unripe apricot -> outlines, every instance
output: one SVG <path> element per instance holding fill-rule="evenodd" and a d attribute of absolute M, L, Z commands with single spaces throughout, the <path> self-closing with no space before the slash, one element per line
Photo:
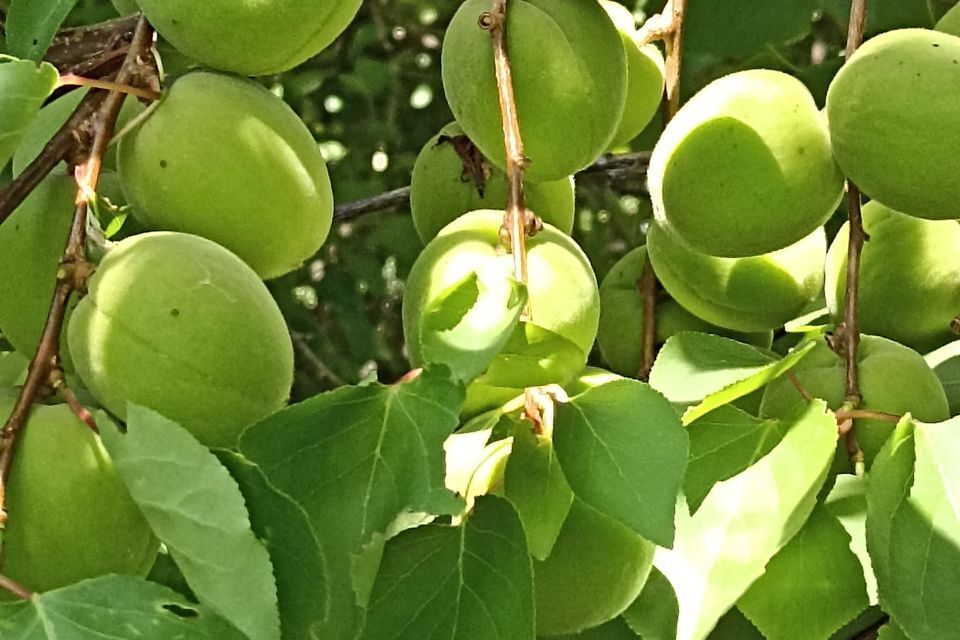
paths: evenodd
<path fill-rule="evenodd" d="M 654 545 L 618 522 L 588 506 L 575 498 L 550 555 L 543 561 L 534 561 L 537 633 L 539 637 L 578 632 L 610 620 L 624 611 L 639 594 L 649 575 L 652 565 Z"/>
<path fill-rule="evenodd" d="M 953 7 L 936 23 L 935 28 L 938 31 L 956 36 L 960 36 L 960 3 Z"/>
<path fill-rule="evenodd" d="M 670 231 L 655 222 L 648 232 L 647 249 L 655 272 L 662 285 L 675 300 L 692 313 L 706 321 L 728 329 L 744 332 L 764 331 L 781 327 L 790 320 L 799 316 L 806 306 L 822 292 L 827 245 L 824 230 L 819 228 L 800 241 L 786 248 L 759 256 L 739 258 L 722 258 L 699 253 Z"/>
<path fill-rule="evenodd" d="M 318 147 L 306 126 L 284 102 L 262 87 L 248 80 L 210 72 L 193 72 L 177 80 L 147 120 L 120 141 L 119 166 L 125 192 L 141 221 L 149 228 L 178 231 L 204 236 L 235 252 L 266 280 L 297 268 L 317 251 L 326 239 L 332 223 L 333 198 L 327 169 Z"/>
<path fill-rule="evenodd" d="M 620 34 L 624 45 L 627 62 L 627 91 L 624 112 L 616 132 L 610 144 L 611 148 L 622 146 L 634 139 L 653 119 L 661 103 L 665 85 L 665 61 L 658 48 L 652 44 L 641 45 L 636 41 L 637 31 L 632 13 L 623 5 L 611 0 L 601 0 L 601 4 L 610 15 Z"/>
<path fill-rule="evenodd" d="M 67 405 L 46 406 L 37 405 L 33 409 L 16 447 L 7 490 L 9 521 L 4 536 L 4 574 L 34 591 L 46 591 L 98 576 L 115 573 L 146 576 L 156 556 L 159 545 L 111 462 L 97 435 L 76 417 Z M 105 414 L 99 412 L 96 417 L 100 428 L 116 428 Z M 0 400 L 0 413 L 7 416 L 13 401 Z"/>
<path fill-rule="evenodd" d="M 478 209 L 502 209 L 506 207 L 508 188 L 506 177 L 502 170 L 490 165 L 456 123 L 451 123 L 426 144 L 418 157 L 412 174 L 410 198 L 413 222 L 422 241 L 428 242 L 445 226 L 461 215 Z M 575 205 L 573 177 L 568 177 L 556 181 L 540 183 L 531 182 L 525 185 L 525 206 L 550 224 L 568 234 L 572 231 Z"/>
<path fill-rule="evenodd" d="M 597 341 L 604 360 L 614 372 L 627 376 L 636 376 L 642 367 L 644 318 L 643 300 L 638 285 L 642 275 L 647 255 L 646 247 L 637 247 L 619 260 L 605 277 L 600 286 L 600 321 Z M 769 348 L 772 342 L 772 332 L 741 333 L 717 326 L 700 319 L 672 299 L 660 299 L 656 306 L 656 342 L 661 345 L 671 336 L 681 332 L 694 331 L 724 336 Z"/>
<path fill-rule="evenodd" d="M 869 237 L 861 253 L 858 305 L 859 322 L 862 331 L 889 338 L 924 353 L 935 349 L 956 337 L 951 330 L 951 323 L 960 313 L 960 225 L 953 221 L 924 220 L 893 211 L 875 200 L 862 207 L 863 225 Z M 849 223 L 845 223 L 837 235 L 828 253 L 825 291 L 828 307 L 836 319 L 842 316 L 845 297 Z"/>
<path fill-rule="evenodd" d="M 571 363 L 572 370 L 562 361 L 559 366 L 544 355 L 528 366 L 517 363 L 503 369 L 509 373 L 509 380 L 486 375 L 482 383 L 502 387 L 517 387 L 566 382 L 582 369 L 597 333 L 599 310 L 599 298 L 595 276 L 586 256 L 573 240 L 547 224 L 536 236 L 527 239 L 528 294 L 534 322 L 518 324 L 514 337 L 522 337 L 529 324 L 546 330 L 566 340 L 581 353 L 577 363 Z M 503 218 L 502 211 L 481 210 L 466 214 L 447 226 L 426 247 L 414 264 L 404 290 L 403 311 L 404 332 L 409 356 L 415 367 L 423 364 L 420 341 L 421 317 L 428 304 L 473 272 L 483 281 L 497 283 L 513 278 L 513 258 L 500 245 L 499 233 Z M 502 309 L 490 308 L 489 314 L 503 313 Z M 504 365 L 502 354 L 495 362 Z"/>
<path fill-rule="evenodd" d="M 146 406 L 181 424 L 207 446 L 233 447 L 241 429 L 285 406 L 294 375 L 292 345 L 282 314 L 259 277 L 231 252 L 204 238 L 180 233 L 154 232 L 127 238 L 108 253 L 89 284 L 89 294 L 78 304 L 68 328 L 68 343 L 78 374 L 99 402 L 117 416 L 125 417 L 128 401 Z"/>
<path fill-rule="evenodd" d="M 530 160 L 526 176 L 533 181 L 560 180 L 594 162 L 610 144 L 623 114 L 626 92 L 626 60 L 623 44 L 608 14 L 595 0 L 529 0 L 508 5 L 507 31 L 515 97 L 525 154 Z M 456 119 L 485 156 L 502 168 L 506 164 L 504 140 L 490 33 L 479 25 L 480 16 L 493 10 L 493 0 L 467 0 L 459 7 L 446 32 L 442 52 L 442 74 L 446 97 Z"/>
<path fill-rule="evenodd" d="M 322 51 L 345 30 L 356 14 L 362 0 L 264 0 L 239 2 L 224 0 L 137 0 L 144 13 L 162 36 L 185 54 L 213 68 L 251 76 L 278 73 L 293 68 Z"/>
<path fill-rule="evenodd" d="M 56 284 L 58 270 L 70 230 L 77 186 L 68 176 L 50 176 L 42 182 L 0 227 L 0 331 L 15 349 L 24 354 L 34 354 L 41 338 Z"/>
<path fill-rule="evenodd" d="M 863 409 L 899 415 L 910 413 L 918 420 L 926 422 L 941 422 L 949 417 L 947 399 L 938 378 L 920 355 L 907 347 L 882 337 L 863 335 L 861 339 L 858 352 L 858 370 Z M 801 385 L 815 397 L 825 400 L 831 409 L 837 410 L 845 403 L 846 377 L 846 361 L 822 341 L 791 370 Z M 766 388 L 761 405 L 761 417 L 785 418 L 795 415 L 806 402 L 791 380 L 784 376 L 777 379 Z M 864 454 L 869 465 L 895 427 L 892 423 L 871 419 L 856 419 L 855 424 L 857 441 Z"/>
<path fill-rule="evenodd" d="M 847 176 L 870 197 L 897 211 L 928 219 L 960 219 L 960 155 L 956 152 L 960 144 L 960 37 L 923 29 L 903 29 L 885 33 L 868 40 L 843 67 L 830 85 L 826 105 L 835 157 Z"/>
<path fill-rule="evenodd" d="M 137 4 L 136 0 L 111 0 L 111 3 L 121 16 L 129 15 L 137 12 L 140 10 Z"/>
<path fill-rule="evenodd" d="M 832 157 L 827 128 L 810 92 L 799 80 L 781 72 L 758 69 L 733 73 L 709 84 L 681 108 L 655 146 L 647 176 L 656 219 L 700 252 L 723 257 L 754 256 L 785 248 L 808 236 L 828 219 L 841 200 L 844 180 Z"/>

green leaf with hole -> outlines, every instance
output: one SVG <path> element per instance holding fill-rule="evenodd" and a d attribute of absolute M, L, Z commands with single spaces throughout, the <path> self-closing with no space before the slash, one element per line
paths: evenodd
<path fill-rule="evenodd" d="M 690 515 L 685 501 L 681 499 L 677 511 L 676 538 L 673 550 L 658 549 L 655 564 L 671 582 L 678 598 L 680 612 L 676 640 L 703 640 L 720 619 L 763 573 L 768 562 L 800 529 L 812 510 L 833 458 L 837 439 L 837 429 L 834 416 L 821 401 L 815 401 L 789 428 L 782 441 L 767 455 L 739 474 L 714 486 L 694 515 Z"/>
<path fill-rule="evenodd" d="M 4 168 L 13 156 L 25 132 L 56 85 L 58 78 L 58 74 L 55 68 L 47 63 L 36 64 L 28 60 L 20 60 L 0 55 L 0 169 Z"/>
<path fill-rule="evenodd" d="M 727 338 L 701 333 L 683 333 L 669 338 L 659 353 L 650 377 L 650 384 L 675 404 L 686 408 L 682 418 L 683 424 L 687 425 L 714 410 L 762 388 L 797 364 L 816 344 L 812 341 L 803 343 L 789 352 L 784 358 L 779 359 L 755 347 Z"/>
<path fill-rule="evenodd" d="M 8 48 L 11 53 L 19 57 L 37 61 L 41 60 L 54 38 L 58 30 L 79 0 L 12 0 L 7 13 L 6 31 Z"/>
<path fill-rule="evenodd" d="M 212 453 L 178 424 L 146 408 L 130 403 L 127 414 L 127 433 L 108 427 L 100 435 L 119 474 L 156 535 L 163 542 L 201 603 L 211 608 L 255 640 L 280 639 L 276 584 L 268 552 L 254 536 L 243 497 L 235 481 Z"/>
<path fill-rule="evenodd" d="M 632 379 L 619 379 L 594 387 L 557 406 L 554 431 L 554 444 L 561 467 L 574 494 L 590 506 L 633 529 L 638 534 L 660 545 L 672 546 L 674 535 L 674 513 L 687 461 L 689 440 L 672 405 L 649 385 Z"/>
<path fill-rule="evenodd" d="M 534 640 L 533 575 L 522 526 L 518 516 L 506 500 L 488 496 L 479 498 L 474 509 L 461 526 L 431 525 L 404 532 L 387 543 L 370 602 L 368 619 L 360 640 Z"/>
<path fill-rule="evenodd" d="M 391 386 L 376 384 L 359 387 L 344 387 L 290 407 L 248 428 L 240 438 L 240 452 L 260 469 L 272 487 L 291 497 L 306 513 L 323 547 L 330 576 L 330 619 L 316 632 L 322 637 L 352 637 L 363 617 L 354 592 L 354 570 L 351 559 L 378 533 L 384 533 L 402 512 L 424 510 L 444 488 L 443 443 L 458 425 L 458 414 L 464 398 L 463 386 L 451 378 L 446 368 L 427 368 L 415 379 Z"/>
<path fill-rule="evenodd" d="M 0 637 L 12 640 L 126 640 L 134 637 L 140 640 L 208 640 L 251 640 L 247 636 L 204 606 L 196 604 L 167 588 L 135 577 L 114 575 L 81 582 L 64 588 L 35 595 L 31 600 L 0 604 Z"/>

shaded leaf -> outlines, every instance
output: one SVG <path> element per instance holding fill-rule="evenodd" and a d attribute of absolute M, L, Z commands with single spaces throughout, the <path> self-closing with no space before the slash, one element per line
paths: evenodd
<path fill-rule="evenodd" d="M 654 562 L 672 583 L 680 606 L 677 640 L 700 640 L 706 637 L 719 619 L 762 574 L 767 563 L 798 531 L 814 507 L 816 495 L 822 485 L 834 455 L 837 437 L 835 418 L 821 401 L 814 401 L 790 428 L 783 440 L 766 456 L 741 473 L 714 486 L 696 513 L 691 517 L 682 497 L 678 506 L 676 541 L 672 550 L 658 549 Z"/>
<path fill-rule="evenodd" d="M 867 484 L 866 479 L 850 475 L 842 474 L 837 476 L 833 487 L 824 502 L 824 506 L 842 525 L 851 539 L 850 548 L 857 557 L 860 562 L 864 577 L 870 606 L 879 604 L 877 584 L 867 547 L 866 536 L 867 502 Z"/>
<path fill-rule="evenodd" d="M 104 429 L 101 436 L 119 474 L 156 535 L 164 543 L 198 599 L 243 631 L 254 640 L 280 638 L 276 587 L 268 553 L 253 534 L 244 501 L 237 484 L 211 452 L 179 425 L 150 410 L 131 403 L 128 407 L 126 435 L 112 428 Z"/>
<path fill-rule="evenodd" d="M 210 611 L 159 585 L 129 576 L 105 576 L 34 596 L 31 600 L 0 604 L 0 637 L 12 640 L 128 640 L 133 637 L 142 640 L 209 640 L 248 640 L 247 636 Z"/>
<path fill-rule="evenodd" d="M 8 9 L 6 29 L 8 50 L 14 55 L 36 61 L 41 60 L 59 28 L 79 0 L 12 0 Z"/>
<path fill-rule="evenodd" d="M 498 356 L 484 374 L 478 380 L 483 383 L 499 387 L 518 388 L 551 384 L 564 384 L 569 381 L 570 373 L 582 369 L 586 361 L 586 354 L 574 343 L 562 336 L 529 322 L 523 322 L 512 334 Z"/>
<path fill-rule="evenodd" d="M 534 640 L 533 575 L 520 520 L 507 502 L 495 497 L 478 498 L 474 510 L 460 527 L 433 525 L 407 531 L 388 542 L 371 599 L 367 623 L 361 638 L 367 640 Z"/>
<path fill-rule="evenodd" d="M 622 615 L 631 629 L 644 640 L 675 640 L 679 615 L 679 604 L 672 585 L 659 569 L 654 566 L 640 595 Z"/>
<path fill-rule="evenodd" d="M 547 636 L 556 640 L 638 640 L 639 636 L 633 632 L 622 618 L 615 618 L 615 619 L 602 625 L 584 631 L 576 634 L 568 634 L 557 636 Z"/>
<path fill-rule="evenodd" d="M 29 60 L 16 60 L 0 55 L 0 169 L 6 166 L 13 155 L 24 133 L 57 83 L 58 73 L 52 65 L 44 63 L 38 66 Z M 32 0 L 20 0 L 20 4 L 28 3 Z"/>
<path fill-rule="evenodd" d="M 960 340 L 956 340 L 933 352 L 924 356 L 925 361 L 934 371 L 942 384 L 948 400 L 951 415 L 960 414 Z"/>
<path fill-rule="evenodd" d="M 629 379 L 619 379 L 590 389 L 556 408 L 554 446 L 564 474 L 575 495 L 597 510 L 625 524 L 642 536 L 660 545 L 671 546 L 674 535 L 674 511 L 688 456 L 688 437 L 670 403 L 647 384 Z"/>

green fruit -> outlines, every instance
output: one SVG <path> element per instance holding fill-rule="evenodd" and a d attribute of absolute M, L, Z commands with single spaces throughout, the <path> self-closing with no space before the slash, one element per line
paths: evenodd
<path fill-rule="evenodd" d="M 626 61 L 623 44 L 609 16 L 596 1 L 570 0 L 531 0 L 509 4 L 507 27 L 513 83 L 525 154 L 530 160 L 526 176 L 533 181 L 559 180 L 593 163 L 610 144 L 623 115 L 626 93 Z M 479 26 L 479 16 L 492 10 L 494 0 L 467 0 L 459 7 L 446 32 L 442 53 L 442 72 L 445 94 L 456 119 L 486 157 L 502 168 L 506 160 L 490 33 Z"/>
<path fill-rule="evenodd" d="M 522 363 L 503 353 L 494 360 L 490 371 L 499 368 L 501 375 L 487 373 L 481 380 L 484 384 L 501 387 L 517 387 L 566 382 L 582 369 L 597 333 L 599 298 L 595 276 L 586 256 L 573 240 L 548 224 L 539 234 L 527 240 L 529 281 L 527 289 L 534 322 L 519 324 L 508 348 L 538 327 L 557 335 L 579 351 L 576 363 L 552 362 L 549 353 L 536 357 L 536 344 L 517 348 L 533 356 Z M 420 319 L 428 304 L 472 272 L 491 282 L 513 277 L 513 258 L 500 246 L 499 235 L 503 212 L 482 210 L 465 214 L 443 229 L 438 237 L 430 242 L 418 258 L 405 285 L 403 305 L 403 322 L 408 352 L 414 367 L 423 364 L 419 341 Z"/>
<path fill-rule="evenodd" d="M 45 146 L 69 118 L 89 91 L 86 89 L 77 89 L 43 107 L 25 131 L 12 159 L 13 175 L 19 175 L 38 156 Z M 144 107 L 136 98 L 129 97 L 124 100 L 115 129 L 119 133 L 133 118 L 144 112 Z M 104 167 L 111 169 L 116 168 L 116 148 L 111 145 L 104 158 Z M 66 163 L 62 162 L 59 166 L 66 172 Z"/>
<path fill-rule="evenodd" d="M 65 406 L 34 406 L 17 446 L 7 489 L 9 520 L 4 536 L 4 574 L 34 591 L 46 591 L 98 576 L 115 573 L 146 576 L 160 546 L 114 468 L 98 437 Z M 95 415 L 100 428 L 115 428 L 104 413 Z M 0 414 L 7 415 L 13 403 L 0 401 Z"/>
<path fill-rule="evenodd" d="M 824 263 L 827 246 L 824 232 L 821 228 L 789 247 L 760 256 L 740 258 L 721 258 L 700 253 L 658 223 L 649 229 L 647 247 L 656 275 L 667 292 L 680 304 L 692 313 L 706 321 L 735 331 L 756 332 L 778 328 L 802 313 L 808 304 L 822 292 L 824 277 Z"/>
<path fill-rule="evenodd" d="M 624 611 L 640 593 L 652 567 L 654 545 L 612 519 L 575 499 L 550 556 L 543 562 L 534 561 L 536 605 L 536 628 L 538 636 L 546 636 L 578 632 L 610 620 Z"/>
<path fill-rule="evenodd" d="M 33 355 L 41 338 L 55 288 L 58 270 L 70 230 L 73 215 L 76 186 L 72 179 L 66 176 L 51 176 L 42 182 L 6 222 L 0 225 L 0 322 L 0 332 L 18 352 Z M 66 349 L 61 349 L 61 354 L 66 355 Z"/>
<path fill-rule="evenodd" d="M 127 197 L 146 227 L 198 234 L 225 246 L 243 259 L 265 280 L 296 269 L 317 251 L 326 239 L 332 223 L 333 200 L 328 172 L 315 140 L 300 119 L 283 101 L 252 81 L 209 72 L 194 72 L 177 80 L 148 120 L 122 140 L 119 151 L 120 174 Z"/>
<path fill-rule="evenodd" d="M 412 176 L 410 197 L 413 222 L 421 239 L 427 243 L 445 226 L 461 215 L 479 209 L 505 209 L 507 202 L 508 185 L 505 174 L 490 164 L 463 133 L 459 125 L 452 122 L 426 144 L 417 159 Z M 568 177 L 556 181 L 540 183 L 526 183 L 525 188 L 525 206 L 550 224 L 568 234 L 572 231 L 575 205 L 573 177 Z M 461 154 L 470 159 L 466 162 Z"/>
<path fill-rule="evenodd" d="M 224 0 L 138 0 L 140 7 L 161 35 L 185 54 L 213 68 L 251 76 L 278 73 L 293 68 L 322 51 L 342 33 L 353 19 L 361 5 L 361 0 L 263 0 L 239 2 Z"/>
<path fill-rule="evenodd" d="M 923 220 L 896 212 L 875 201 L 870 201 L 862 210 L 864 227 L 870 239 L 864 245 L 860 266 L 860 286 L 858 296 L 858 310 L 860 326 L 863 332 L 887 337 L 924 353 L 935 349 L 956 337 L 951 330 L 951 321 L 960 314 L 960 226 L 956 222 Z M 828 252 L 826 282 L 827 303 L 835 318 L 842 318 L 845 295 L 849 226 L 848 222 L 840 230 Z"/>
<path fill-rule="evenodd" d="M 263 283 L 238 257 L 207 239 L 180 233 L 157 232 L 134 236 L 118 244 L 104 259 L 89 285 L 89 294 L 78 304 L 68 328 L 68 343 L 78 374 L 102 405 L 120 417 L 125 417 L 128 401 L 146 406 L 181 424 L 207 446 L 233 446 L 242 428 L 282 408 L 287 400 L 293 376 L 293 349 L 284 319 Z"/>
<path fill-rule="evenodd" d="M 642 297 L 638 288 L 646 260 L 647 247 L 638 247 L 621 258 L 608 273 L 600 285 L 600 319 L 598 335 L 598 344 L 604 360 L 615 373 L 627 376 L 636 376 L 642 367 L 644 314 Z M 772 342 L 772 332 L 741 333 L 710 324 L 693 315 L 674 300 L 659 299 L 656 306 L 656 342 L 661 345 L 671 336 L 681 332 L 694 331 L 725 336 L 768 348 Z"/>
<path fill-rule="evenodd" d="M 956 340 L 924 356 L 925 361 L 934 371 L 940 380 L 945 392 L 948 402 L 951 416 L 960 415 L 960 340 Z"/>
<path fill-rule="evenodd" d="M 637 34 L 633 15 L 625 6 L 611 0 L 601 0 L 601 4 L 608 13 L 619 31 L 624 45 L 627 62 L 627 90 L 624 113 L 609 148 L 622 147 L 635 138 L 651 121 L 656 114 L 662 100 L 665 84 L 665 62 L 662 54 L 654 44 L 640 45 L 635 38 Z"/>
<path fill-rule="evenodd" d="M 947 400 L 938 378 L 917 352 L 885 338 L 865 335 L 861 339 L 858 354 L 859 385 L 862 397 L 861 408 L 898 415 L 911 414 L 918 420 L 926 422 L 941 422 L 949 417 Z M 803 386 L 815 397 L 825 400 L 831 409 L 838 410 L 845 401 L 846 364 L 844 359 L 829 348 L 825 341 L 821 341 L 792 371 Z M 761 405 L 761 417 L 787 418 L 796 413 L 805 401 L 790 379 L 781 376 L 767 387 Z M 869 465 L 893 430 L 894 424 L 878 420 L 858 419 L 855 423 L 857 440 Z"/>
<path fill-rule="evenodd" d="M 938 31 L 956 36 L 960 36 L 960 4 L 957 4 L 946 13 L 936 24 L 935 29 Z"/>
<path fill-rule="evenodd" d="M 960 38 L 925 29 L 904 29 L 885 33 L 868 40 L 839 72 L 830 86 L 826 102 L 834 154 L 846 175 L 870 197 L 902 213 L 929 219 L 960 219 L 960 156 L 956 152 L 960 145 L 960 71 Z"/>
<path fill-rule="evenodd" d="M 137 4 L 136 0 L 111 0 L 111 2 L 117 11 L 121 16 L 124 16 L 136 13 L 140 10 Z"/>
<path fill-rule="evenodd" d="M 842 198 L 844 179 L 832 158 L 827 128 L 811 94 L 800 81 L 779 71 L 751 70 L 730 74 L 711 83 L 687 102 L 665 130 L 653 152 L 647 179 L 657 219 L 702 253 L 726 257 L 754 256 L 785 248 L 808 236 L 829 218 Z"/>

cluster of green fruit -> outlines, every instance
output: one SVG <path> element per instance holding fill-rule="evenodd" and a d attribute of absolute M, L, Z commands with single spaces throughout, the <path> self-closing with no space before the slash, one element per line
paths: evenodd
<path fill-rule="evenodd" d="M 101 428 L 123 418 L 131 401 L 172 418 L 210 447 L 233 447 L 242 428 L 286 406 L 293 378 L 293 348 L 284 318 L 263 282 L 299 267 L 324 244 L 332 224 L 333 198 L 327 168 L 310 131 L 284 102 L 259 84 L 230 72 L 252 75 L 288 70 L 327 46 L 356 14 L 360 1 L 246 3 L 242 8 L 226 2 L 182 3 L 146 0 L 138 3 L 165 38 L 212 70 L 193 71 L 175 80 L 159 101 L 147 109 L 127 98 L 117 127 L 129 129 L 108 157 L 93 210 L 95 222 L 108 229 L 111 215 L 131 210 L 136 222 L 123 227 L 125 238 L 108 246 L 81 300 L 70 309 L 61 351 L 69 381 L 88 404 L 107 410 L 96 413 Z M 8 493 L 10 523 L 4 541 L 4 574 L 38 592 L 104 573 L 147 573 L 159 546 L 113 469 L 99 438 L 64 405 L 34 407 L 13 465 Z M 0 228 L 0 333 L 20 354 L 34 354 L 42 334 L 75 206 L 76 184 L 60 167 L 37 188 Z M 76 91 L 45 106 L 22 136 L 13 159 L 14 175 L 21 173 L 74 110 L 84 95 Z M 14 388 L 0 389 L 0 415 L 9 415 Z M 223 37 L 226 33 L 246 33 L 245 38 Z"/>

